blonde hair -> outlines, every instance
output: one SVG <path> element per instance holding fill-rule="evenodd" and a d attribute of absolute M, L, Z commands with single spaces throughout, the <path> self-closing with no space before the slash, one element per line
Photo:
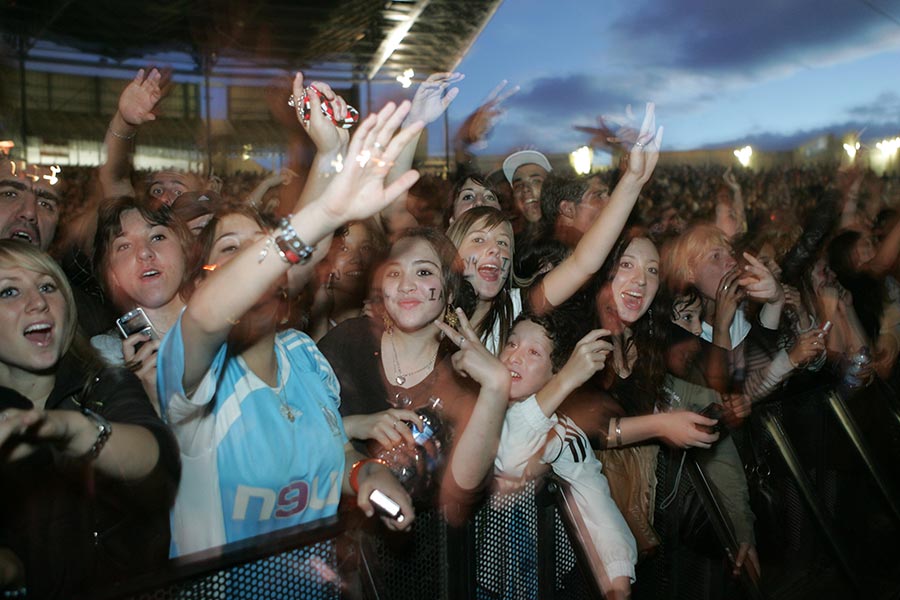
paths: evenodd
<path fill-rule="evenodd" d="M 692 276 L 693 270 L 700 258 L 712 248 L 719 246 L 729 249 L 732 247 L 728 237 L 723 231 L 714 225 L 707 223 L 699 223 L 691 226 L 675 239 L 666 243 L 663 247 L 661 254 L 661 269 L 663 282 L 671 293 L 678 295 L 683 294 L 692 284 Z"/>
<path fill-rule="evenodd" d="M 49 276 L 53 280 L 65 301 L 65 325 L 62 338 L 63 342 L 60 353 L 60 357 L 68 351 L 72 344 L 77 330 L 77 310 L 72 289 L 61 267 L 46 253 L 30 244 L 12 240 L 0 240 L 0 269 L 5 269 L 19 267 L 37 273 Z"/>

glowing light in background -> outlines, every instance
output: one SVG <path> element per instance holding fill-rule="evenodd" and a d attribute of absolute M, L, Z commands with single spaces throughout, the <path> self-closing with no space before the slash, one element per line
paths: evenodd
<path fill-rule="evenodd" d="M 844 143 L 843 147 L 849 158 L 852 163 L 855 157 L 857 152 L 860 148 L 860 144 L 858 141 L 854 143 Z"/>
<path fill-rule="evenodd" d="M 250 159 L 253 148 L 252 144 L 243 144 L 242 160 L 246 161 Z"/>
<path fill-rule="evenodd" d="M 0 140 L 0 151 L 4 156 L 8 156 L 12 148 L 16 147 L 12 140 Z"/>
<path fill-rule="evenodd" d="M 396 79 L 401 85 L 404 88 L 408 88 L 411 86 L 412 80 L 415 74 L 413 69 L 409 68 L 402 73 L 402 75 L 397 75 Z"/>
<path fill-rule="evenodd" d="M 896 154 L 900 146 L 900 137 L 896 137 L 888 140 L 883 140 L 877 143 L 876 146 L 881 152 L 884 158 L 889 158 Z"/>
<path fill-rule="evenodd" d="M 570 153 L 569 157 L 571 165 L 578 175 L 585 175 L 590 173 L 592 168 L 593 154 L 593 150 L 587 146 L 583 146 Z"/>
<path fill-rule="evenodd" d="M 749 166 L 753 151 L 749 145 L 742 148 L 734 150 L 734 154 L 742 166 L 746 167 Z"/>

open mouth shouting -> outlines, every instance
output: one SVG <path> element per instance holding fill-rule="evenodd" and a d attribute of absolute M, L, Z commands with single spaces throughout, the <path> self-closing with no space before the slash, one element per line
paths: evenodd
<path fill-rule="evenodd" d="M 623 291 L 621 294 L 622 303 L 626 309 L 639 312 L 643 304 L 644 298 L 643 293 L 635 291 Z"/>
<path fill-rule="evenodd" d="M 38 245 L 40 244 L 39 236 L 35 230 L 26 228 L 17 228 L 12 231 L 9 236 L 9 239 L 12 239 L 26 242 L 31 244 Z"/>
<path fill-rule="evenodd" d="M 141 272 L 141 280 L 152 279 L 158 277 L 161 275 L 160 271 L 153 269 L 148 269 L 148 270 Z"/>
<path fill-rule="evenodd" d="M 45 347 L 49 345 L 52 339 L 53 329 L 53 324 L 49 322 L 38 322 L 30 325 L 24 330 L 23 334 L 26 339 L 40 347 Z"/>

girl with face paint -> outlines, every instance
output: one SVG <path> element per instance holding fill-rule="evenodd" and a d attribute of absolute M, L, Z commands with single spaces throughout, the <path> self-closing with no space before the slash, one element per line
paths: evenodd
<path fill-rule="evenodd" d="M 545 274 L 539 283 L 525 290 L 532 308 L 540 314 L 562 304 L 580 290 L 602 266 L 633 208 L 642 187 L 649 180 L 658 159 L 663 128 L 656 129 L 654 104 L 648 103 L 643 123 L 629 153 L 628 164 L 605 206 L 569 256 Z M 448 236 L 453 240 L 466 264 L 466 275 L 478 294 L 478 301 L 472 322 L 488 350 L 496 355 L 503 349 L 512 322 L 522 309 L 522 290 L 512 285 L 524 282 L 514 281 L 511 266 L 514 255 L 511 223 L 496 210 L 488 207 L 478 207 L 465 212 L 448 230 Z"/>
<path fill-rule="evenodd" d="M 482 349 L 464 314 L 471 314 L 474 293 L 462 277 L 462 267 L 454 245 L 443 234 L 434 229 L 420 228 L 405 231 L 394 243 L 386 260 L 377 271 L 377 283 L 383 299 L 375 317 L 352 318 L 335 327 L 318 344 L 341 382 L 341 412 L 348 437 L 363 451 L 370 440 L 387 449 L 404 443 L 411 448 L 416 443 L 409 426 L 422 426 L 415 410 L 437 404 L 448 426 L 455 431 L 453 448 L 446 449 L 447 462 L 439 492 L 440 503 L 467 504 L 490 471 L 508 396 L 509 375 L 498 360 Z M 445 322 L 458 323 L 459 330 L 437 325 Z"/>

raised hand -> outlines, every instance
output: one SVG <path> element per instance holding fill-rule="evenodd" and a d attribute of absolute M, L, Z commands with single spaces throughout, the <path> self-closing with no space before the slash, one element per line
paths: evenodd
<path fill-rule="evenodd" d="M 168 77 L 163 75 L 158 69 L 154 68 L 145 77 L 145 69 L 140 69 L 134 78 L 123 91 L 119 98 L 118 111 L 125 123 L 135 127 L 156 119 L 155 111 L 158 104 L 162 99 L 167 91 Z"/>
<path fill-rule="evenodd" d="M 826 351 L 826 343 L 824 339 L 826 332 L 820 329 L 814 329 L 798 336 L 788 353 L 789 361 L 797 368 L 804 367 L 819 356 Z"/>
<path fill-rule="evenodd" d="M 315 202 L 336 227 L 348 221 L 365 219 L 388 206 L 392 200 L 408 190 L 420 177 L 415 170 L 408 170 L 387 186 L 384 180 L 401 151 L 424 127 L 423 122 L 416 122 L 394 135 L 408 113 L 411 104 L 407 101 L 398 106 L 388 103 L 379 113 L 369 115 L 359 126 L 350 143 L 340 172 L 334 176 L 320 198 Z"/>
<path fill-rule="evenodd" d="M 733 191 L 740 191 L 740 185 L 737 180 L 734 174 L 731 166 L 729 166 L 723 175 L 723 179 L 726 184 Z"/>
<path fill-rule="evenodd" d="M 298 120 L 308 133 L 319 152 L 324 153 L 340 153 L 345 150 L 350 138 L 349 130 L 335 125 L 331 118 L 321 112 L 321 101 L 316 93 L 311 90 L 309 94 L 310 108 L 308 121 L 300 119 L 300 99 L 306 94 L 303 75 L 299 71 L 295 76 L 292 86 L 292 94 L 297 101 L 296 110 Z M 328 84 L 315 81 L 308 86 L 322 92 L 334 112 L 334 118 L 341 122 L 347 115 L 347 103 L 342 97 L 336 94 Z"/>
<path fill-rule="evenodd" d="M 755 257 L 746 252 L 742 254 L 749 263 L 744 267 L 745 273 L 738 282 L 745 290 L 749 297 L 771 303 L 776 303 L 784 300 L 784 291 L 771 271 L 760 261 Z"/>
<path fill-rule="evenodd" d="M 576 345 L 569 359 L 560 371 L 561 376 L 566 378 L 569 383 L 576 388 L 588 380 L 595 373 L 603 369 L 608 356 L 613 349 L 613 345 L 605 339 L 612 334 L 608 329 L 596 329 L 584 336 Z"/>
<path fill-rule="evenodd" d="M 485 102 L 466 118 L 457 135 L 465 145 L 486 146 L 486 141 L 498 119 L 503 115 L 504 111 L 501 106 L 503 102 L 519 91 L 519 86 L 515 86 L 504 92 L 508 82 L 504 79 L 488 96 Z"/>
<path fill-rule="evenodd" d="M 655 115 L 655 103 L 647 103 L 644 119 L 630 149 L 626 174 L 636 178 L 641 185 L 648 181 L 658 161 L 663 135 L 663 127 L 656 128 Z"/>
<path fill-rule="evenodd" d="M 433 321 L 439 328 L 460 349 L 452 357 L 452 363 L 455 370 L 462 375 L 471 378 L 483 386 L 502 385 L 505 381 L 507 389 L 509 384 L 509 372 L 497 358 L 486 349 L 461 309 L 457 308 L 456 312 L 460 322 L 458 331 L 440 320 Z"/>
<path fill-rule="evenodd" d="M 724 327 L 726 331 L 730 326 L 736 312 L 740 304 L 743 300 L 746 294 L 739 281 L 741 274 L 739 270 L 735 268 L 726 273 L 722 278 L 717 291 L 714 324 L 715 328 Z"/>
<path fill-rule="evenodd" d="M 465 76 L 459 73 L 444 73 L 433 73 L 423 82 L 419 86 L 412 101 L 412 105 L 406 121 L 410 123 L 417 121 L 422 121 L 427 125 L 440 118 L 458 94 L 460 88 L 450 86 L 462 80 Z"/>

